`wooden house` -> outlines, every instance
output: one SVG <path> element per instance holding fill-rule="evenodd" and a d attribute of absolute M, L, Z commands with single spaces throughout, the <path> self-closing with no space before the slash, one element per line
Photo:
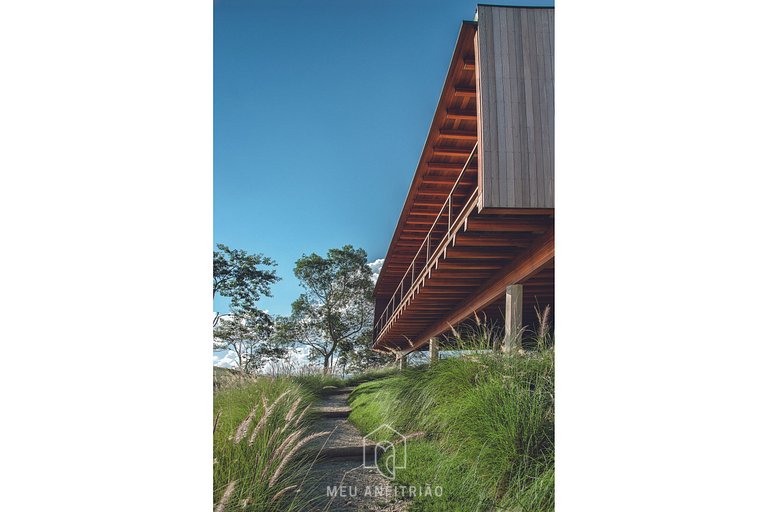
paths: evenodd
<path fill-rule="evenodd" d="M 374 348 L 404 355 L 418 349 L 475 316 L 504 325 L 506 350 L 514 350 L 515 337 L 523 326 L 535 327 L 535 307 L 554 306 L 554 80 L 553 71 L 554 9 L 478 5 L 476 21 L 463 21 L 431 126 L 375 288 Z"/>

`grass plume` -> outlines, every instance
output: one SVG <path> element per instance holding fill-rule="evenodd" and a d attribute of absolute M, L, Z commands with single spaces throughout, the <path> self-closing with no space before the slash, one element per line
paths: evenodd
<path fill-rule="evenodd" d="M 214 410 L 218 411 L 217 427 L 214 432 L 214 500 L 217 511 L 234 510 L 275 512 L 280 511 L 300 510 L 307 505 L 287 491 L 298 489 L 302 467 L 306 471 L 306 461 L 299 454 L 302 440 L 307 438 L 308 421 L 304 415 L 311 403 L 313 395 L 292 379 L 263 377 L 218 390 L 214 396 Z"/>
<path fill-rule="evenodd" d="M 235 489 L 236 481 L 231 481 L 227 486 L 214 510 L 217 512 L 223 512 L 228 504 L 229 500 Z"/>

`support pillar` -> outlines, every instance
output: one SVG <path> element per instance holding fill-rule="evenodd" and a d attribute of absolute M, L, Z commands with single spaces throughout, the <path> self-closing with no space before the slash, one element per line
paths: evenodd
<path fill-rule="evenodd" d="M 437 338 L 431 338 L 429 342 L 430 364 L 436 363 L 439 359 L 439 343 Z"/>
<path fill-rule="evenodd" d="M 399 360 L 399 369 L 401 370 L 405 370 L 403 369 L 407 368 L 407 354 L 402 354 Z"/>
<path fill-rule="evenodd" d="M 504 352 L 508 354 L 514 354 L 521 348 L 522 332 L 523 327 L 522 322 L 523 290 L 523 285 L 507 285 L 506 290 L 505 325 Z"/>

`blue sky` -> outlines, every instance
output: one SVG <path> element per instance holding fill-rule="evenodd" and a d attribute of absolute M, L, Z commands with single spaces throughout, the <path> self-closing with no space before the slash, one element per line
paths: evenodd
<path fill-rule="evenodd" d="M 273 288 L 273 298 L 262 299 L 261 307 L 275 314 L 289 314 L 291 302 L 302 292 L 292 272 L 295 261 L 304 253 L 325 254 L 329 248 L 349 244 L 366 249 L 370 262 L 384 257 L 426 137 L 462 20 L 473 18 L 476 2 L 461 0 L 421 1 L 243 1 L 215 0 L 214 5 L 214 242 L 253 252 L 260 252 L 277 260 L 281 281 Z M 214 309 L 226 312 L 227 301 L 216 299 Z M 528 5 L 551 5 L 551 2 L 524 2 Z"/>

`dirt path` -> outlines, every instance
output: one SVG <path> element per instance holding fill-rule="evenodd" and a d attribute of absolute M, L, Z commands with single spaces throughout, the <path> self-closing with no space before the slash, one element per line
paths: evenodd
<path fill-rule="evenodd" d="M 325 396 L 317 405 L 317 410 L 322 414 L 313 427 L 314 431 L 329 431 L 333 433 L 329 436 L 324 436 L 308 446 L 309 450 L 320 451 L 320 457 L 315 463 L 308 478 L 314 482 L 307 489 L 308 496 L 313 502 L 312 511 L 336 511 L 349 512 L 356 511 L 401 512 L 407 510 L 405 502 L 385 494 L 391 483 L 376 470 L 363 467 L 363 438 L 357 428 L 347 420 L 349 409 L 347 402 L 351 388 L 335 390 Z M 332 495 L 335 488 L 336 496 Z"/>

